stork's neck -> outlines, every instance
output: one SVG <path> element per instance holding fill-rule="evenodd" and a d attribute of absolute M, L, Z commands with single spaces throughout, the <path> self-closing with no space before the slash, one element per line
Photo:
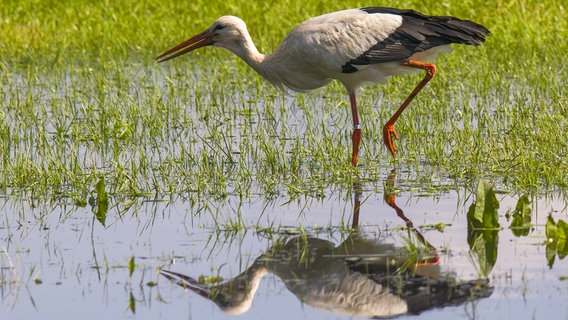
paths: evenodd
<path fill-rule="evenodd" d="M 251 67 L 266 80 L 280 89 L 284 89 L 285 86 L 292 88 L 302 89 L 302 86 L 294 86 L 290 84 L 287 78 L 289 77 L 286 70 L 286 66 L 282 62 L 279 52 L 280 46 L 276 51 L 271 54 L 266 55 L 259 52 L 247 30 L 241 30 L 241 36 L 234 42 L 228 43 L 225 47 L 234 53 L 247 63 Z"/>
<path fill-rule="evenodd" d="M 245 31 L 240 39 L 235 46 L 226 47 L 231 51 L 237 55 L 256 71 L 262 74 L 263 72 L 263 62 L 265 61 L 266 55 L 259 52 L 254 43 L 249 33 Z"/>

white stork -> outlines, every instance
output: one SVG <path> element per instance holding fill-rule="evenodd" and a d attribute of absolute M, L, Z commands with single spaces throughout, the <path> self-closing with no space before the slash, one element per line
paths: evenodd
<path fill-rule="evenodd" d="M 439 52 L 450 51 L 452 43 L 479 45 L 489 33 L 488 29 L 474 22 L 447 16 L 428 16 L 415 11 L 380 7 L 369 7 L 339 11 L 323 15 L 306 20 L 294 28 L 272 54 L 265 55 L 258 51 L 250 36 L 245 24 L 240 18 L 232 16 L 221 16 L 208 29 L 163 53 L 156 59 L 160 62 L 169 60 L 199 48 L 211 45 L 225 48 L 236 54 L 269 82 L 281 89 L 288 88 L 297 91 L 305 91 L 321 87 L 336 79 L 342 83 L 349 93 L 353 122 L 352 145 L 352 165 L 357 166 L 361 129 L 357 101 L 358 91 L 362 85 L 370 83 L 383 83 L 390 76 L 415 71 L 425 70 L 426 75 L 383 127 L 384 142 L 394 158 L 395 154 L 393 139 L 399 137 L 393 125 L 410 102 L 435 74 L 436 66 L 430 62 Z"/>

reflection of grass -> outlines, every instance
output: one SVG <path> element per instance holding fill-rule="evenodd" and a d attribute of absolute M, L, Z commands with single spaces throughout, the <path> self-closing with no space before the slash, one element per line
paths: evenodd
<path fill-rule="evenodd" d="M 423 243 L 420 239 L 412 235 L 411 230 L 407 230 L 407 235 L 401 239 L 404 241 L 402 242 L 403 254 L 401 254 L 402 259 L 400 261 L 396 261 L 397 268 L 397 272 L 403 273 L 415 270 L 418 265 L 425 264 L 437 254 L 435 248 L 430 247 L 428 243 Z"/>
<path fill-rule="evenodd" d="M 344 90 L 337 84 L 308 95 L 283 95 L 261 82 L 247 67 L 226 52 L 209 48 L 188 57 L 157 66 L 153 61 L 154 55 L 209 25 L 217 16 L 229 13 L 244 17 L 260 50 L 270 52 L 292 26 L 310 16 L 357 5 L 343 3 L 282 1 L 261 3 L 247 1 L 231 2 L 130 1 L 112 2 L 68 1 L 60 3 L 8 0 L 1 6 L 0 42 L 2 97 L 0 101 L 0 189 L 4 193 L 29 193 L 36 197 L 70 198 L 83 204 L 103 176 L 109 196 L 124 199 L 181 194 L 193 203 L 208 197 L 219 199 L 232 195 L 247 197 L 257 193 L 269 198 L 280 195 L 324 197 L 331 188 L 351 185 L 353 169 L 349 166 L 350 120 Z M 564 188 L 568 183 L 566 155 L 568 151 L 566 91 L 563 84 L 567 82 L 566 62 L 558 59 L 568 48 L 564 37 L 568 31 L 564 10 L 555 1 L 517 0 L 507 4 L 452 1 L 448 7 L 432 6 L 430 2 L 403 1 L 396 5 L 435 14 L 454 15 L 486 24 L 493 33 L 482 47 L 456 47 L 454 53 L 439 57 L 439 74 L 399 120 L 399 163 L 417 171 L 417 176 L 431 177 L 432 173 L 464 185 L 483 175 L 502 181 L 507 189 L 543 189 Z M 391 165 L 391 160 L 381 143 L 380 127 L 421 76 L 399 77 L 386 86 L 365 89 L 361 99 L 364 134 L 360 175 L 368 182 L 380 180 L 377 170 Z M 427 191 L 429 180 L 417 179 L 417 185 Z M 240 220 L 228 221 L 229 229 L 240 228 Z"/>
<path fill-rule="evenodd" d="M 13 308 L 17 303 L 23 290 L 20 289 L 25 288 L 28 286 L 30 279 L 34 278 L 34 283 L 39 284 L 35 280 L 39 280 L 38 276 L 35 270 L 36 265 L 31 265 L 28 274 L 29 278 L 27 280 L 22 273 L 18 264 L 20 256 L 18 251 L 16 259 L 10 255 L 7 248 L 3 246 L 0 261 L 3 269 L 0 272 L 0 289 L 2 292 L 2 300 L 4 305 L 8 308 Z M 35 303 L 33 298 L 30 294 L 29 298 L 33 306 L 35 307 Z M 16 260 L 15 264 L 13 260 Z"/>

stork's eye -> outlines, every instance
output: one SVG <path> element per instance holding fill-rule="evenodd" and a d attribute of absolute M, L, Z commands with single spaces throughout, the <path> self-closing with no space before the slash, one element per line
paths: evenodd
<path fill-rule="evenodd" d="M 218 24 L 220 25 L 217 25 L 214 29 L 215 31 L 224 29 L 226 26 L 224 25 Z"/>

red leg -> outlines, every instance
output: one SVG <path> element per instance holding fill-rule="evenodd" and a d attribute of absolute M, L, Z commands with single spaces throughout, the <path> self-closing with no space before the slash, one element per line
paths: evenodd
<path fill-rule="evenodd" d="M 356 99 L 356 95 L 355 91 L 350 91 L 349 94 L 352 113 L 353 122 L 352 145 L 352 166 L 356 167 L 358 162 L 358 157 L 359 147 L 362 135 L 360 122 L 359 120 L 359 116 Z"/>
<path fill-rule="evenodd" d="M 386 123 L 383 128 L 383 136 L 384 142 L 387 147 L 391 153 L 394 158 L 396 154 L 396 150 L 393 143 L 393 137 L 398 139 L 398 135 L 394 128 L 395 123 L 404 110 L 414 98 L 420 91 L 433 77 L 436 71 L 436 67 L 434 64 L 413 60 L 408 60 L 400 63 L 403 66 L 411 67 L 413 68 L 422 69 L 426 71 L 426 75 L 418 85 L 414 89 L 390 119 Z"/>

